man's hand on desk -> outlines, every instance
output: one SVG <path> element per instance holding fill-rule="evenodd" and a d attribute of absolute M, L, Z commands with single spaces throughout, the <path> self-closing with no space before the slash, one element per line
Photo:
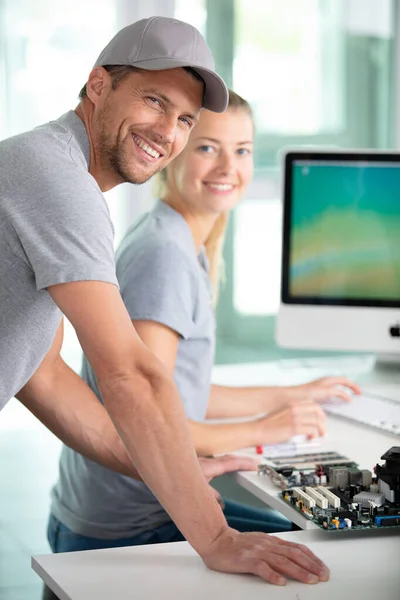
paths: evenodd
<path fill-rule="evenodd" d="M 291 404 L 293 402 L 302 401 L 308 401 L 312 400 L 321 403 L 326 402 L 332 398 L 339 398 L 346 402 L 351 401 L 352 394 L 361 394 L 361 390 L 356 383 L 345 377 L 325 377 L 305 384 L 283 387 L 280 396 L 282 402 Z"/>
<path fill-rule="evenodd" d="M 225 455 L 213 458 L 199 457 L 199 462 L 202 470 L 207 482 L 210 482 L 213 478 L 229 472 L 238 471 L 255 471 L 260 461 L 251 457 L 232 455 Z M 224 503 L 222 498 L 217 490 L 211 486 L 210 486 L 213 493 L 222 509 L 224 508 Z"/>
<path fill-rule="evenodd" d="M 284 541 L 274 536 L 256 532 L 246 533 L 240 533 L 232 529 L 227 529 L 214 542 L 207 553 L 203 553 L 202 558 L 206 565 L 213 570 L 229 573 L 252 573 L 273 584 L 280 585 L 285 585 L 288 577 L 305 583 L 312 584 L 329 580 L 329 569 L 306 547 L 302 545 Z"/>
<path fill-rule="evenodd" d="M 287 583 L 287 577 L 298 580 L 304 583 L 315 583 L 329 580 L 329 569 L 309 549 L 302 545 L 283 541 L 276 537 L 261 533 L 240 533 L 232 529 L 228 528 L 216 539 L 209 550 L 202 554 L 202 559 L 209 568 L 217 571 L 233 573 L 252 573 L 273 584 L 283 585 Z M 213 458 L 198 458 L 204 475 L 208 481 L 217 476 L 228 472 L 242 470 L 256 470 L 259 460 L 248 457 L 229 455 Z"/>
<path fill-rule="evenodd" d="M 203 473 L 208 483 L 213 478 L 229 472 L 238 471 L 251 471 L 256 470 L 258 465 L 260 462 L 258 459 L 250 457 L 235 455 L 228 455 L 230 454 L 222 456 L 209 458 L 203 457 L 199 457 L 199 462 Z"/>

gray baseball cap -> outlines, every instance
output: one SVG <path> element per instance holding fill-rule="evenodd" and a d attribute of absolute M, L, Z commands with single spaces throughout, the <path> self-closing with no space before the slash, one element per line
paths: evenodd
<path fill-rule="evenodd" d="M 204 39 L 197 29 L 189 24 L 175 19 L 155 16 L 150 18 L 140 20 L 120 30 L 103 50 L 97 60 L 93 68 L 100 66 L 113 65 L 129 65 L 146 70 L 163 70 L 181 67 L 191 67 L 201 76 L 205 85 L 203 100 L 203 107 L 214 112 L 224 112 L 228 103 L 228 90 L 222 78 L 216 74 L 214 61 L 211 52 Z"/>

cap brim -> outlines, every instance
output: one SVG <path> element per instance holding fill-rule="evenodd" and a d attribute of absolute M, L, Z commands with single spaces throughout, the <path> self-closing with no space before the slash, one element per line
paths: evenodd
<path fill-rule="evenodd" d="M 184 62 L 175 60 L 171 58 L 158 58 L 132 63 L 132 66 L 145 70 L 164 70 L 183 67 L 189 67 L 196 71 L 202 78 L 205 84 L 205 91 L 203 101 L 203 107 L 214 112 L 221 113 L 225 111 L 228 105 L 229 96 L 227 87 L 222 78 L 213 71 L 197 65 L 192 62 Z"/>

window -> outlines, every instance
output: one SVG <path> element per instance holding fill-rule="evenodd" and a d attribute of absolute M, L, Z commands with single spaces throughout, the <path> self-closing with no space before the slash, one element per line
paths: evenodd
<path fill-rule="evenodd" d="M 216 61 L 217 69 L 231 87 L 252 103 L 256 124 L 255 177 L 246 197 L 232 214 L 225 247 L 225 255 L 228 282 L 221 293 L 218 309 L 218 341 L 217 359 L 224 361 L 225 344 L 259 346 L 261 353 L 277 352 L 273 341 L 274 318 L 279 302 L 281 234 L 280 175 L 279 169 L 280 153 L 286 146 L 316 145 L 321 146 L 383 148 L 393 146 L 394 112 L 393 97 L 394 34 L 393 29 L 395 4 L 393 0 L 238 0 L 197 1 L 197 13 L 207 17 L 205 31 Z"/>
<path fill-rule="evenodd" d="M 245 198 L 232 216 L 225 246 L 227 284 L 221 291 L 218 309 L 218 349 L 224 344 L 259 346 L 263 352 L 273 347 L 274 316 L 279 302 L 281 208 L 279 198 L 279 153 L 285 146 L 314 145 L 381 148 L 393 146 L 394 117 L 393 94 L 395 9 L 398 3 L 393 0 L 174 0 L 153 0 L 147 5 L 129 0 L 71 0 L 67 3 L 62 0 L 0 0 L 0 138 L 23 131 L 57 116 L 76 105 L 78 93 L 94 61 L 93 50 L 102 48 L 120 26 L 151 14 L 172 14 L 193 24 L 205 35 L 214 55 L 218 71 L 231 87 L 251 102 L 254 110 L 257 131 L 254 180 Z M 109 206 L 116 228 L 117 241 L 137 214 L 137 206 L 148 205 L 151 187 L 141 186 L 125 204 L 119 198 L 129 192 L 118 187 Z M 224 360 L 223 351 L 218 351 L 219 359 Z"/>
<path fill-rule="evenodd" d="M 72 0 L 67 3 L 53 0 L 42 0 L 35 2 L 28 0 L 1 0 L 0 5 L 1 70 L 4 80 L 4 103 L 0 133 L 2 138 L 24 131 L 58 116 L 77 105 L 79 92 L 94 61 L 93 49 L 102 47 L 114 33 L 117 28 L 115 2 L 111 0 L 99 2 L 95 0 Z"/>

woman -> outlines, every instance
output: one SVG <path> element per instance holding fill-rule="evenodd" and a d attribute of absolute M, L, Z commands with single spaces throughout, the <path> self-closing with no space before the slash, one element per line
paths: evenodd
<path fill-rule="evenodd" d="M 324 413 L 317 403 L 334 395 L 349 399 L 342 386 L 359 391 L 353 383 L 343 378 L 327 378 L 301 386 L 239 389 L 211 385 L 211 372 L 214 356 L 215 332 L 214 307 L 218 294 L 223 240 L 229 212 L 239 201 L 252 177 L 253 167 L 253 122 L 250 108 L 246 101 L 231 91 L 228 110 L 220 115 L 204 110 L 186 148 L 162 175 L 161 199 L 152 212 L 144 216 L 126 235 L 117 253 L 117 273 L 124 301 L 139 336 L 175 379 L 188 417 L 196 451 L 202 457 L 246 447 L 280 442 L 299 434 L 312 438 L 324 434 Z M 49 525 L 49 539 L 53 551 L 57 552 L 183 540 L 182 535 L 145 484 L 111 472 L 64 447 L 60 465 L 60 479 L 53 491 L 52 513 Z M 226 500 L 224 512 L 231 526 L 242 531 L 282 531 L 291 529 L 291 523 L 275 512 L 248 507 Z M 93 372 L 85 359 L 82 375 L 100 399 Z M 208 423 L 206 419 L 215 419 L 262 415 L 242 423 Z"/>

